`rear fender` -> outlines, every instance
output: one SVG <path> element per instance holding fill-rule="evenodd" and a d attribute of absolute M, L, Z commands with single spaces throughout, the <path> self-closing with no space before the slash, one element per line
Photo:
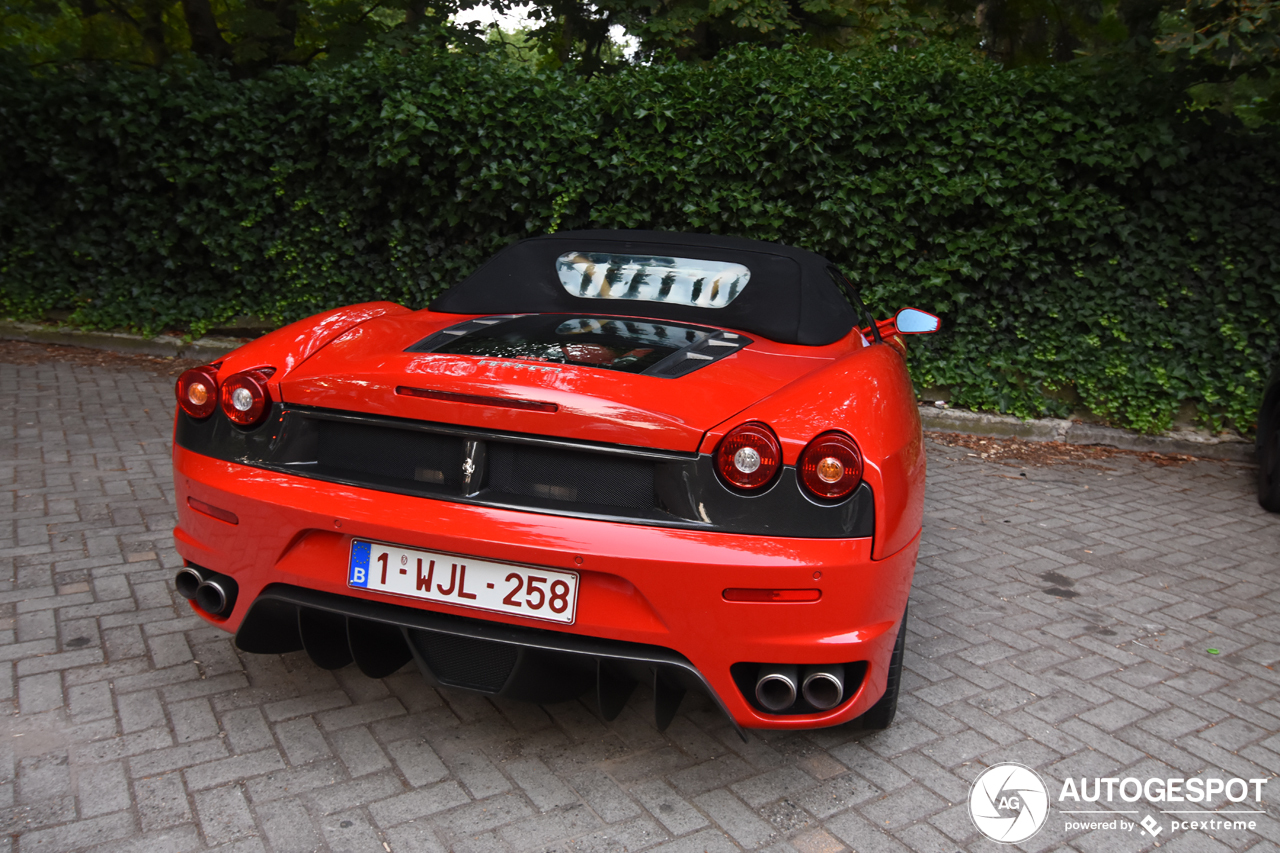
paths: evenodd
<path fill-rule="evenodd" d="M 268 366 L 277 369 L 268 384 L 274 399 L 281 399 L 280 382 L 317 352 L 342 334 L 363 323 L 378 317 L 411 313 L 409 308 L 391 302 L 370 302 L 330 310 L 285 326 L 235 350 L 226 356 L 219 369 L 219 381 L 239 371 Z"/>
<path fill-rule="evenodd" d="M 810 373 L 708 431 L 700 448 L 703 453 L 713 453 L 723 435 L 742 422 L 760 420 L 772 427 L 782 444 L 784 465 L 796 465 L 805 446 L 820 433 L 838 428 L 856 440 L 864 457 L 864 479 L 874 492 L 876 529 L 873 559 L 882 559 L 904 548 L 921 529 L 925 478 L 925 460 L 918 406 L 903 358 L 895 348 L 883 344 L 860 348 L 834 362 L 830 367 Z"/>

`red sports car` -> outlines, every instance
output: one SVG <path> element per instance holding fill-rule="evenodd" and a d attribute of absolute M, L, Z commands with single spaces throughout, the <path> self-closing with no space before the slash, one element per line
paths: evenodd
<path fill-rule="evenodd" d="M 908 599 L 919 543 L 925 475 L 920 423 L 900 335 L 937 330 L 937 318 L 911 308 L 877 324 L 833 264 L 806 250 L 736 238 L 643 231 L 564 232 L 514 243 L 421 312 L 382 302 L 337 309 L 288 326 L 179 377 L 174 449 L 180 593 L 247 652 L 278 653 L 304 649 L 321 668 L 355 665 L 375 679 L 414 661 L 431 683 L 538 702 L 564 701 L 594 689 L 602 716 L 616 717 L 639 682 L 651 685 L 659 729 L 671 721 L 686 690 L 703 690 L 741 729 L 825 727 L 858 718 L 869 727 L 887 727 L 896 708 Z"/>

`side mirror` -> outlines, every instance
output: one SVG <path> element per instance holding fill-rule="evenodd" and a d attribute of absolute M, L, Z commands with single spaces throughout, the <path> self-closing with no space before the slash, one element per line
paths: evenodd
<path fill-rule="evenodd" d="M 935 332 L 940 328 L 940 321 L 938 317 L 930 313 L 910 307 L 901 309 L 895 316 L 895 325 L 898 332 L 902 334 L 923 334 Z"/>

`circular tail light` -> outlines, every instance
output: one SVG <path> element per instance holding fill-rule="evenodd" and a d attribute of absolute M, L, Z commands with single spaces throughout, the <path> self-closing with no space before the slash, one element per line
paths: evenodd
<path fill-rule="evenodd" d="M 715 454 L 715 465 L 722 479 L 732 487 L 742 490 L 757 490 L 769 484 L 781 466 L 781 448 L 777 438 L 768 426 L 759 422 L 750 422 L 736 427 L 723 438 Z"/>
<path fill-rule="evenodd" d="M 234 374 L 222 384 L 220 399 L 223 412 L 233 423 L 243 427 L 253 427 L 261 421 L 270 405 L 271 401 L 265 377 L 255 369 Z"/>
<path fill-rule="evenodd" d="M 811 493 L 817 497 L 828 500 L 844 498 L 856 488 L 862 480 L 863 462 L 859 448 L 852 438 L 840 432 L 829 432 L 818 436 L 806 447 L 800 458 L 799 470 L 801 483 Z"/>
<path fill-rule="evenodd" d="M 180 408 L 192 418 L 203 419 L 214 413 L 218 402 L 218 388 L 215 370 L 210 366 L 202 366 L 184 371 L 177 380 L 175 391 Z"/>

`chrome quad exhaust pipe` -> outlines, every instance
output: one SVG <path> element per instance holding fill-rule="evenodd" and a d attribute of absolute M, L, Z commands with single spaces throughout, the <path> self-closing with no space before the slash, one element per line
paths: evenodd
<path fill-rule="evenodd" d="M 200 609 L 213 616 L 225 616 L 234 608 L 238 587 L 234 579 L 199 566 L 188 564 L 177 573 L 175 580 L 177 591 L 186 599 L 194 602 Z"/>
<path fill-rule="evenodd" d="M 802 694 L 804 699 L 817 710 L 824 711 L 836 707 L 844 697 L 845 674 L 843 665 L 837 664 L 805 667 L 802 684 Z"/>
<path fill-rule="evenodd" d="M 798 668 L 794 665 L 765 664 L 761 666 L 757 678 L 755 693 L 757 701 L 764 709 L 776 713 L 787 710 L 795 703 L 798 693 Z"/>

